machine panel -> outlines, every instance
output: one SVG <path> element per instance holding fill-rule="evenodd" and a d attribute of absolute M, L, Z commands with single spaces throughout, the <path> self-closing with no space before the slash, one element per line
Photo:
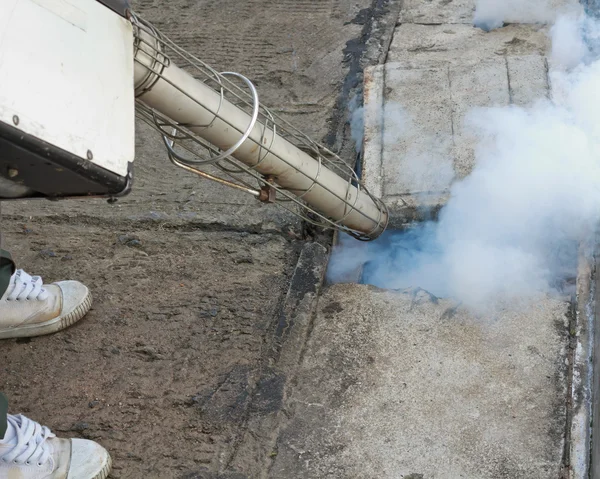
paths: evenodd
<path fill-rule="evenodd" d="M 60 166 L 49 171 L 41 167 L 49 177 L 43 196 L 64 196 L 92 194 L 114 190 L 116 182 L 125 185 L 134 159 L 135 110 L 133 84 L 133 29 L 131 23 L 107 6 L 125 3 L 120 1 L 72 0 L 1 0 L 0 5 L 0 119 L 3 142 L 0 175 L 33 188 L 22 173 L 26 168 L 31 169 L 40 155 L 40 149 L 25 155 L 33 145 L 47 145 L 54 159 L 60 158 Z M 66 176 L 69 171 L 76 172 L 68 181 L 58 178 L 61 174 Z M 21 153 L 13 158 L 9 154 L 16 145 Z M 14 130 L 22 133 L 21 139 L 13 134 Z"/>

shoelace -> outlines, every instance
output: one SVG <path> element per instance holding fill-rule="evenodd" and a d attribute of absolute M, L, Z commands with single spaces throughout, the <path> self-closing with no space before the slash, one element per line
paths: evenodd
<path fill-rule="evenodd" d="M 43 300 L 47 299 L 48 295 L 47 291 L 43 287 L 43 282 L 41 277 L 37 276 L 32 276 L 20 269 L 16 271 L 11 279 L 7 300 L 11 301 L 16 300 L 33 300 L 31 299 Z"/>
<path fill-rule="evenodd" d="M 8 422 L 14 427 L 16 432 L 17 442 L 13 449 L 3 455 L 0 459 L 5 462 L 12 462 L 16 464 L 25 464 L 29 465 L 36 464 L 40 466 L 44 465 L 50 457 L 51 453 L 51 448 L 45 441 L 56 436 L 46 427 L 21 415 L 8 415 Z"/>

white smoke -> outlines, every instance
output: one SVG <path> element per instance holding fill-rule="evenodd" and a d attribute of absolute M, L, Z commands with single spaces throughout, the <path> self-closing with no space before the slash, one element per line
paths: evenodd
<path fill-rule="evenodd" d="M 591 49 L 585 46 L 582 34 L 588 42 L 600 31 L 595 23 L 571 15 L 559 18 L 553 30 L 553 63 L 558 66 L 551 73 L 553 96 L 552 100 L 541 99 L 531 108 L 510 107 L 481 109 L 470 112 L 467 121 L 479 141 L 476 151 L 476 166 L 472 174 L 452 187 L 450 200 L 443 209 L 437 223 L 426 223 L 404 233 L 391 233 L 380 242 L 366 245 L 359 255 L 356 250 L 347 255 L 343 246 L 335 251 L 331 263 L 368 260 L 363 272 L 365 282 L 388 288 L 422 287 L 437 296 L 451 296 L 476 309 L 487 307 L 496 300 L 521 300 L 555 292 L 564 287 L 563 281 L 576 275 L 578 244 L 593 233 L 600 219 L 600 61 L 590 61 Z M 571 51 L 558 45 L 577 45 Z"/>
<path fill-rule="evenodd" d="M 572 69 L 584 61 L 590 52 L 582 36 L 582 32 L 584 25 L 588 20 L 582 15 L 569 14 L 559 17 L 551 30 L 551 34 L 554 40 L 552 44 L 551 59 L 553 67 L 568 70 Z"/>
<path fill-rule="evenodd" d="M 364 138 L 364 109 L 361 105 L 359 95 L 355 95 L 350 99 L 348 106 L 350 117 L 350 129 L 351 137 L 355 145 L 356 152 L 361 152 L 362 150 Z"/>

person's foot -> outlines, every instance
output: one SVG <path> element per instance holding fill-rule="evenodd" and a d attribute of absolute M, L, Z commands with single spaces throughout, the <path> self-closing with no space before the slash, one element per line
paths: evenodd
<path fill-rule="evenodd" d="M 38 336 L 53 333 L 63 329 L 75 323 L 86 315 L 92 305 L 92 297 L 87 287 L 76 281 L 65 281 L 44 285 L 42 279 L 37 276 L 33 277 L 21 270 L 17 270 L 12 276 L 8 289 L 0 299 L 0 339 Z"/>
<path fill-rule="evenodd" d="M 107 451 L 95 442 L 81 439 L 59 439 L 47 428 L 21 415 L 8 415 L 8 429 L 4 439 L 0 441 L 0 479 L 18 478 L 23 479 L 105 479 L 109 474 L 111 467 L 111 459 Z"/>

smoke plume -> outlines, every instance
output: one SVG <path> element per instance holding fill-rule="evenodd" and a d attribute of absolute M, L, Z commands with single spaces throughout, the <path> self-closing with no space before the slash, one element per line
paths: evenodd
<path fill-rule="evenodd" d="M 350 114 L 350 129 L 351 137 L 355 145 L 355 149 L 358 153 L 362 151 L 364 135 L 364 108 L 359 103 L 359 96 L 357 95 L 350 100 L 348 107 Z"/>
<path fill-rule="evenodd" d="M 468 177 L 452 186 L 450 199 L 441 212 L 437 222 L 428 222 L 402 232 L 390 232 L 373 244 L 360 245 L 347 239 L 334 252 L 329 280 L 345 280 L 339 270 L 355 271 L 363 264 L 363 282 L 393 289 L 420 287 L 439 297 L 451 296 L 476 309 L 486 308 L 497 300 L 527 300 L 542 294 L 553 294 L 564 290 L 576 275 L 578 244 L 593 234 L 600 216 L 600 63 L 592 58 L 593 49 L 584 42 L 596 37 L 599 26 L 590 19 L 569 15 L 558 19 L 552 31 L 553 45 L 551 64 L 552 100 L 541 99 L 531 108 L 505 107 L 472 110 L 467 118 L 468 126 L 478 138 L 475 169 Z"/>

